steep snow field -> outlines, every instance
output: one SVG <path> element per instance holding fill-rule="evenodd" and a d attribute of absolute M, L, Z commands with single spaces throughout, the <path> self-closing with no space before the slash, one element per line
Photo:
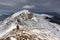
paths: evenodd
<path fill-rule="evenodd" d="M 10 32 L 10 30 L 14 29 L 14 27 L 15 29 L 17 24 L 23 27 L 26 26 L 33 27 L 42 28 L 46 28 L 50 31 L 46 32 L 48 31 L 44 31 L 47 33 L 51 32 L 51 35 L 53 32 L 53 36 L 54 34 L 57 38 L 60 38 L 60 25 L 56 23 L 49 22 L 49 20 L 44 18 L 46 18 L 46 17 L 50 18 L 54 17 L 46 14 L 38 14 L 30 12 L 27 10 L 23 10 L 14 14 L 10 17 L 6 18 L 3 22 L 0 23 L 0 37 L 4 37 L 2 36 L 6 35 L 6 33 Z M 58 40 L 59 40 L 60 39 L 58 39 Z"/>

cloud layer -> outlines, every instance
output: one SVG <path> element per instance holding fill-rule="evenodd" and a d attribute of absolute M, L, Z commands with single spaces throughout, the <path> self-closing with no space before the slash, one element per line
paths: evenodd
<path fill-rule="evenodd" d="M 32 7 L 36 6 L 35 10 L 46 11 L 51 11 L 60 12 L 60 0 L 0 0 L 0 11 L 2 9 L 15 10 L 19 10 L 23 7 L 24 8 L 34 8 Z M 34 5 L 35 6 L 30 6 L 30 5 Z"/>
<path fill-rule="evenodd" d="M 26 5 L 21 8 L 23 9 L 32 9 L 36 7 L 33 5 Z"/>

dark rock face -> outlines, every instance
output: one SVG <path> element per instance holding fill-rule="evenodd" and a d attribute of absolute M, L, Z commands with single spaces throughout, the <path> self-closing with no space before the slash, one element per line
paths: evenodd
<path fill-rule="evenodd" d="M 31 13 L 29 14 L 28 15 L 28 19 L 31 19 L 33 16 L 33 14 Z"/>
<path fill-rule="evenodd" d="M 60 18 L 56 16 L 55 16 L 51 18 L 47 17 L 45 17 L 46 20 L 47 18 L 50 22 L 60 24 Z"/>
<path fill-rule="evenodd" d="M 4 40 L 10 40 L 10 38 L 8 37 Z"/>

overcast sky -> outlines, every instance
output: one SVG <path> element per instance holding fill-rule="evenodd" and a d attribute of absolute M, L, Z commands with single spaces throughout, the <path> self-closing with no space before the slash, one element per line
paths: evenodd
<path fill-rule="evenodd" d="M 51 11 L 60 12 L 60 0 L 0 0 L 0 10 L 19 10 L 23 8 L 33 9 L 34 8 L 36 10 L 47 11 Z"/>

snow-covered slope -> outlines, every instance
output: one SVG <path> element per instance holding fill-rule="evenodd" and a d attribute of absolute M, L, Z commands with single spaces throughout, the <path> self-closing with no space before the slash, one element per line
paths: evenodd
<path fill-rule="evenodd" d="M 46 17 L 50 18 L 54 17 L 46 14 L 38 14 L 30 12 L 27 10 L 23 10 L 14 14 L 10 17 L 9 17 L 2 22 L 0 24 L 0 37 L 4 36 L 6 33 L 10 32 L 10 30 L 14 29 L 14 27 L 15 29 L 17 24 L 23 27 L 26 26 L 32 27 L 43 28 L 47 28 L 49 31 L 50 32 L 54 34 L 55 36 L 56 34 L 56 37 L 60 38 L 60 34 L 59 36 L 60 32 L 60 25 L 55 23 L 49 22 L 49 20 L 44 18 Z M 47 34 L 47 31 L 46 32 Z"/>

